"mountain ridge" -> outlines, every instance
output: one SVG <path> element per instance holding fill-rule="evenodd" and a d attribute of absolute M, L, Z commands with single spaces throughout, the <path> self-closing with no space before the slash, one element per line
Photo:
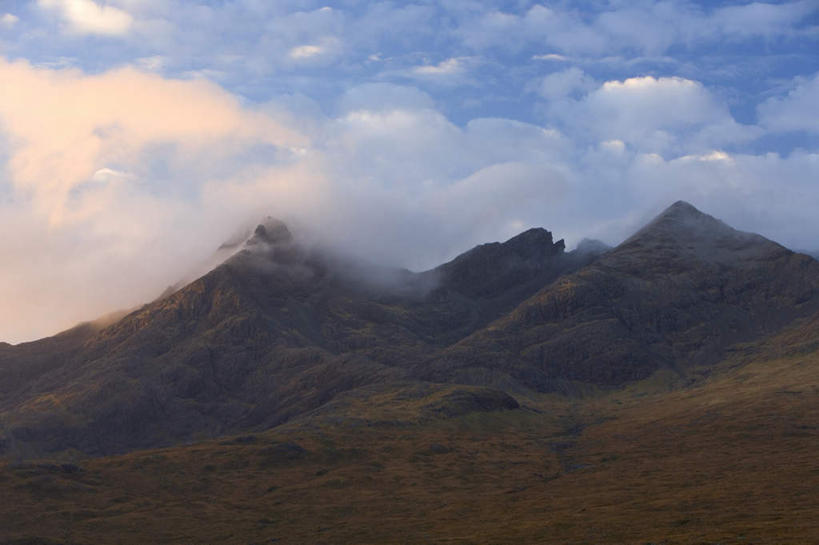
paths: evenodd
<path fill-rule="evenodd" d="M 680 372 L 683 364 L 716 362 L 727 346 L 774 332 L 795 318 L 819 311 L 819 268 L 814 260 L 793 252 L 758 235 L 739 232 L 682 201 L 672 205 L 634 235 L 580 271 L 558 279 L 493 324 L 463 340 L 426 365 L 420 374 L 427 379 L 471 383 L 488 369 L 540 391 L 572 391 L 574 382 L 615 386 L 645 378 L 665 365 Z"/>
<path fill-rule="evenodd" d="M 70 447 L 97 454 L 177 442 L 202 433 L 215 437 L 231 430 L 274 426 L 330 400 L 336 394 L 365 384 L 409 380 L 412 362 L 421 362 L 437 349 L 483 325 L 551 279 L 592 259 L 594 255 L 564 255 L 564 245 L 552 243 L 551 234 L 544 230 L 474 250 L 466 259 L 480 258 L 489 249 L 494 272 L 482 275 L 467 287 L 458 279 L 458 259 L 425 273 L 389 270 L 400 281 L 419 284 L 435 282 L 423 298 L 394 289 L 363 287 L 339 260 L 298 245 L 283 223 L 267 219 L 239 249 L 221 265 L 178 290 L 131 313 L 115 323 L 73 341 L 71 349 L 44 355 L 45 361 L 25 375 L 17 371 L 28 366 L 26 359 L 0 353 L 0 377 L 8 386 L 9 395 L 0 399 L 0 415 L 11 421 L 16 444 L 30 442 L 32 451 Z M 58 405 L 66 418 L 53 418 Z M 30 346 L 37 347 L 53 342 L 47 339 Z"/>
<path fill-rule="evenodd" d="M 398 269 L 378 269 L 374 275 L 390 280 L 374 287 L 357 279 L 359 270 L 369 268 L 300 246 L 283 223 L 268 219 L 226 262 L 193 282 L 99 330 L 88 329 L 0 351 L 0 414 L 5 436 L 32 453 L 75 449 L 97 455 L 273 427 L 323 406 L 341 394 L 372 385 L 443 383 L 485 389 L 486 400 L 503 390 L 515 397 L 543 391 L 571 395 L 622 387 L 666 369 L 683 378 L 694 367 L 716 363 L 731 345 L 773 334 L 793 320 L 819 311 L 819 263 L 757 235 L 743 234 L 684 203 L 676 203 L 615 249 L 594 246 L 570 252 L 545 229 L 531 229 L 502 243 L 483 244 L 438 267 L 418 274 Z M 423 387 L 431 396 L 439 387 Z"/>

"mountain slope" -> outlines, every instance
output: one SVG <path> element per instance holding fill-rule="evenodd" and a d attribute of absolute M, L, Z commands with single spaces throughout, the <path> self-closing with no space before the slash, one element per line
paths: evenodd
<path fill-rule="evenodd" d="M 284 224 L 271 220 L 259 226 L 245 247 L 222 265 L 183 288 L 132 313 L 112 325 L 78 340 L 69 350 L 51 348 L 59 337 L 20 347 L 7 347 L 0 352 L 0 382 L 8 386 L 0 402 L 4 436 L 13 437 L 16 451 L 30 454 L 68 448 L 100 454 L 217 436 L 236 431 L 271 427 L 330 401 L 337 393 L 368 384 L 410 379 L 409 368 L 492 320 L 564 272 L 575 270 L 596 257 L 594 253 L 564 253 L 562 242 L 554 244 L 550 232 L 533 230 L 502 244 L 484 245 L 435 270 L 420 274 L 376 267 L 309 250 L 296 243 Z M 478 278 L 463 282 L 465 273 L 483 269 Z"/>
<path fill-rule="evenodd" d="M 668 392 L 647 381 L 584 400 L 539 394 L 527 399 L 528 409 L 462 414 L 450 419 L 419 419 L 424 407 L 415 390 L 374 388 L 367 397 L 377 403 L 341 403 L 266 432 L 68 464 L 48 462 L 0 465 L 0 544 L 185 543 L 197 544 L 300 543 L 371 544 L 473 543 L 614 544 L 633 543 L 756 545 L 807 544 L 819 541 L 819 505 L 815 491 L 819 424 L 819 320 L 799 320 L 776 336 L 734 351 L 688 388 Z"/>
<path fill-rule="evenodd" d="M 496 384 L 515 384 L 542 391 L 570 391 L 586 385 L 615 386 L 642 379 L 665 367 L 684 373 L 685 368 L 713 363 L 721 359 L 726 347 L 775 332 L 798 317 L 819 311 L 819 263 L 806 255 L 797 254 L 758 235 L 739 232 L 683 202 L 676 203 L 626 241 L 581 271 L 562 277 L 519 305 L 515 310 L 421 365 L 418 375 L 427 380 L 485 384 L 488 376 Z"/>
<path fill-rule="evenodd" d="M 204 277 L 106 327 L 88 324 L 41 342 L 0 347 L 0 447 L 10 463 L 0 460 L 0 545 L 122 543 L 532 543 L 797 544 L 817 542 L 816 452 L 819 447 L 819 318 L 816 262 L 758 236 L 739 232 L 683 203 L 677 203 L 621 245 L 596 257 L 564 253 L 547 232 L 531 231 L 507 243 L 481 246 L 443 266 L 421 274 L 378 268 L 306 251 L 275 221 L 263 225 L 240 253 Z M 173 447 L 89 459 L 71 448 L 97 455 L 164 443 Z M 30 460 L 53 450 L 54 460 Z"/>
<path fill-rule="evenodd" d="M 260 226 L 239 252 L 205 276 L 103 328 L 86 326 L 56 337 L 18 347 L 0 346 L 0 449 L 25 457 L 68 449 L 99 455 L 271 428 L 323 406 L 323 414 L 364 403 L 379 389 L 424 392 L 430 405 L 444 383 L 479 387 L 455 393 L 444 413 L 509 407 L 502 390 L 523 401 L 534 391 L 576 394 L 623 386 L 666 369 L 683 385 L 698 368 L 721 361 L 729 347 L 774 333 L 797 318 L 819 312 L 819 262 L 758 236 L 740 232 L 680 201 L 618 247 L 608 251 L 593 244 L 569 253 L 547 231 L 535 228 L 505 242 L 482 245 L 433 270 L 421 273 L 378 267 L 301 246 L 282 223 L 271 220 Z"/>

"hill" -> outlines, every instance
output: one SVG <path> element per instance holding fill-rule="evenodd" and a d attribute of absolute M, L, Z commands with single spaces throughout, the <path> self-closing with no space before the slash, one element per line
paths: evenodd
<path fill-rule="evenodd" d="M 307 414 L 273 430 L 189 445 L 65 463 L 45 461 L 0 465 L 0 544 L 174 543 L 209 544 L 313 543 L 398 544 L 446 543 L 641 544 L 773 545 L 815 543 L 819 537 L 815 489 L 819 443 L 819 339 L 816 319 L 798 322 L 767 341 L 739 347 L 684 389 L 671 389 L 656 377 L 605 394 L 579 399 L 539 393 L 521 399 L 526 408 L 447 415 L 433 410 L 423 398 L 431 396 L 433 409 L 457 386 L 430 393 L 414 387 L 369 389 L 365 397 L 350 396 L 324 411 Z"/>

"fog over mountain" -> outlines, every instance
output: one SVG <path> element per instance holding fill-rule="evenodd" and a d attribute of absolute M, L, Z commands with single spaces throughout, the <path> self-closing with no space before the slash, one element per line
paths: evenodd
<path fill-rule="evenodd" d="M 175 2 L 15 0 L 0 5 L 0 297 L 0 339 L 14 343 L 48 335 L 79 322 L 152 300 L 167 287 L 207 269 L 219 245 L 271 215 L 285 220 L 306 242 L 386 265 L 422 271 L 484 241 L 505 240 L 529 227 L 546 226 L 571 248 L 587 236 L 615 245 L 674 200 L 685 199 L 740 229 L 756 232 L 793 248 L 815 248 L 818 218 L 819 82 L 819 11 L 813 2 L 703 4 L 689 1 L 578 5 L 526 2 L 367 4 L 307 2 Z"/>

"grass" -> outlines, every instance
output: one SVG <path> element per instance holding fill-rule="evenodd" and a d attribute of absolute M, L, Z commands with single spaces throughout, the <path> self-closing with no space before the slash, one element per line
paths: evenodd
<path fill-rule="evenodd" d="M 43 462 L 0 467 L 0 544 L 39 538 L 41 543 L 318 544 L 481 544 L 488 543 L 623 544 L 742 544 L 799 545 L 819 542 L 819 354 L 782 348 L 794 339 L 780 338 L 738 353 L 692 387 L 668 391 L 669 378 L 662 375 L 624 390 L 580 400 L 538 395 L 521 401 L 525 409 L 471 414 L 444 420 L 416 418 L 423 400 L 407 399 L 405 414 L 395 408 L 399 396 L 377 391 L 371 405 L 354 400 L 345 407 L 354 417 L 340 423 L 321 415 L 252 436 L 76 462 L 76 468 Z M 808 323 L 801 339 L 814 334 Z"/>

